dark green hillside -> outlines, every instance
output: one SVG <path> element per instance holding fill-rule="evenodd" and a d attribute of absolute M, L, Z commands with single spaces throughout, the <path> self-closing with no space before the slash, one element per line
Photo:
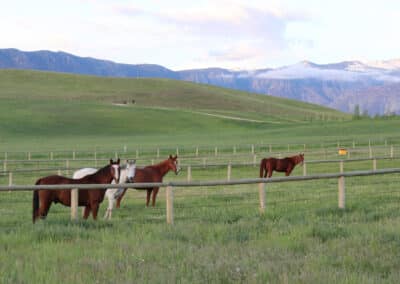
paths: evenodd
<path fill-rule="evenodd" d="M 46 147 L 53 148 L 104 146 L 119 146 L 124 143 L 147 145 L 208 144 L 242 143 L 264 141 L 276 141 L 322 139 L 335 139 L 357 134 L 366 135 L 372 131 L 375 135 L 386 135 L 394 122 L 380 122 L 376 125 L 369 122 L 352 122 L 350 115 L 315 105 L 268 96 L 253 94 L 193 83 L 162 79 L 137 79 L 109 78 L 31 71 L 12 70 L 0 70 L 0 147 L 6 150 Z"/>

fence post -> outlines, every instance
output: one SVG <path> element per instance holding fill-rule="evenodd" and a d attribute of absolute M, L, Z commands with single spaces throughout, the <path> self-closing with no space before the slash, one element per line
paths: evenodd
<path fill-rule="evenodd" d="M 196 149 L 196 154 L 195 152 L 196 158 L 199 154 L 199 150 L 197 146 Z"/>
<path fill-rule="evenodd" d="M 269 151 L 271 154 L 272 150 L 272 146 L 273 145 L 269 144 Z"/>
<path fill-rule="evenodd" d="M 257 154 L 256 156 L 254 153 L 253 160 L 253 166 L 256 167 Z"/>
<path fill-rule="evenodd" d="M 373 171 L 376 171 L 377 169 L 377 160 L 375 159 L 373 159 Z"/>
<path fill-rule="evenodd" d="M 255 151 L 254 148 L 254 144 L 252 144 L 251 148 L 251 152 L 253 155 Z"/>
<path fill-rule="evenodd" d="M 372 148 L 373 147 L 369 146 L 369 158 L 372 158 Z"/>
<path fill-rule="evenodd" d="M 188 165 L 187 170 L 187 180 L 189 183 L 192 179 L 191 167 L 192 166 Z"/>
<path fill-rule="evenodd" d="M 259 183 L 259 206 L 260 204 L 259 211 L 260 209 L 260 214 L 264 214 L 265 212 L 265 183 Z"/>
<path fill-rule="evenodd" d="M 229 163 L 227 169 L 227 180 L 230 181 L 231 179 L 231 163 Z"/>
<path fill-rule="evenodd" d="M 179 148 L 177 146 L 176 151 L 176 155 L 179 155 Z"/>
<path fill-rule="evenodd" d="M 394 156 L 393 145 L 391 145 L 390 153 L 390 157 L 393 158 Z"/>
<path fill-rule="evenodd" d="M 151 159 L 151 165 L 154 165 L 154 159 Z"/>
<path fill-rule="evenodd" d="M 31 160 L 31 152 L 28 152 L 28 160 Z"/>
<path fill-rule="evenodd" d="M 75 151 L 73 151 L 73 157 L 72 157 L 74 161 L 75 159 Z"/>
<path fill-rule="evenodd" d="M 66 174 L 68 177 L 69 173 L 69 160 L 66 160 Z"/>
<path fill-rule="evenodd" d="M 4 160 L 3 165 L 3 171 L 7 171 L 7 162 L 8 161 Z"/>
<path fill-rule="evenodd" d="M 167 224 L 173 225 L 174 221 L 173 214 L 173 187 L 171 186 L 167 186 L 166 191 L 166 218 Z"/>
<path fill-rule="evenodd" d="M 161 149 L 157 148 L 157 158 L 161 157 L 160 156 L 160 150 Z"/>
<path fill-rule="evenodd" d="M 344 176 L 340 176 L 338 180 L 338 205 L 339 209 L 344 209 L 345 207 L 345 181 Z"/>
<path fill-rule="evenodd" d="M 61 176 L 62 174 L 60 169 L 58 169 L 57 174 L 57 175 Z"/>
<path fill-rule="evenodd" d="M 303 176 L 306 176 L 307 175 L 307 171 L 306 162 L 303 162 Z"/>
<path fill-rule="evenodd" d="M 236 146 L 233 146 L 233 154 L 236 154 Z"/>
<path fill-rule="evenodd" d="M 219 155 L 218 154 L 218 147 L 215 147 L 215 156 Z"/>
<path fill-rule="evenodd" d="M 344 164 L 342 160 L 341 159 L 339 167 L 340 169 L 340 173 L 343 173 L 344 169 Z"/>
<path fill-rule="evenodd" d="M 76 220 L 78 219 L 78 190 L 76 187 L 75 189 L 71 189 L 71 205 L 71 220 L 75 221 Z"/>

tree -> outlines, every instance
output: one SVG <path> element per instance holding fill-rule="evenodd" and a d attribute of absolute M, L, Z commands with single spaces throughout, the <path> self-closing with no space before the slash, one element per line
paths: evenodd
<path fill-rule="evenodd" d="M 353 117 L 354 120 L 357 120 L 361 118 L 360 109 L 360 108 L 358 104 L 356 104 L 354 108 Z"/>

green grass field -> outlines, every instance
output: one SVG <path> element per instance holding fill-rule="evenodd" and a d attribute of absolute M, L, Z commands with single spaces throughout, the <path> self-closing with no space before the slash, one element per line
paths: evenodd
<path fill-rule="evenodd" d="M 145 208 L 145 192 L 130 190 L 111 221 L 97 220 L 70 222 L 70 209 L 54 203 L 47 219 L 31 225 L 32 194 L 28 192 L 0 192 L 0 283 L 204 283 L 398 283 L 400 279 L 400 236 L 399 175 L 346 178 L 346 210 L 338 210 L 337 179 L 273 184 L 267 186 L 267 206 L 265 215 L 260 215 L 258 209 L 258 189 L 256 185 L 189 188 L 176 188 L 174 203 L 175 225 L 167 226 L 165 219 L 165 191 L 161 188 L 156 208 Z M 299 152 L 307 144 L 306 159 L 340 158 L 336 156 L 337 143 L 350 148 L 354 140 L 364 153 L 353 152 L 351 157 L 366 157 L 370 140 L 377 155 L 388 155 L 389 145 L 395 145 L 395 156 L 399 153 L 399 118 L 351 120 L 350 115 L 313 105 L 208 86 L 167 80 L 103 78 L 27 71 L 0 70 L 0 161 L 4 152 L 10 159 L 26 159 L 27 151 L 32 151 L 33 158 L 47 159 L 50 150 L 63 159 L 76 149 L 78 157 L 89 158 L 94 150 L 103 151 L 101 158 L 110 158 L 114 150 L 129 149 L 121 157 L 134 156 L 136 148 L 146 154 L 138 160 L 142 166 L 155 158 L 155 148 L 162 147 L 160 160 L 178 147 L 183 156 L 192 155 L 196 146 L 200 146 L 200 157 L 213 157 L 213 147 L 218 146 L 222 156 L 209 159 L 224 162 L 241 159 L 244 152 L 249 153 L 250 145 L 263 143 L 264 149 L 255 148 L 257 153 L 268 154 L 268 145 L 272 144 L 275 151 L 286 153 L 289 143 L 291 152 Z M 193 169 L 193 180 L 226 179 L 226 168 Z M 258 176 L 258 167 L 232 167 L 232 176 L 236 179 Z M 7 165 L 9 169 L 59 167 L 65 164 L 20 162 Z M 308 173 L 338 172 L 338 164 L 308 164 Z M 32 184 L 40 175 L 54 172 L 14 174 L 16 184 Z M 371 170 L 371 161 L 345 163 L 345 170 Z M 378 161 L 378 168 L 399 168 L 398 159 Z M 184 171 L 179 175 L 168 174 L 165 181 L 186 180 Z M 93 166 L 92 162 L 71 162 L 70 167 Z M 302 167 L 297 167 L 292 175 L 302 175 Z M 233 145 L 238 145 L 238 157 L 232 154 Z M 104 201 L 99 212 L 102 217 L 107 205 Z M 1 176 L 0 184 L 7 184 L 8 176 Z M 242 158 L 250 162 L 253 158 L 249 155 Z M 328 146 L 329 156 L 321 150 Z"/>

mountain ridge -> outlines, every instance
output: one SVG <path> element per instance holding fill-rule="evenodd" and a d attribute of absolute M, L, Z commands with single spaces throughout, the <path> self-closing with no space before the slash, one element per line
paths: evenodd
<path fill-rule="evenodd" d="M 294 99 L 334 108 L 341 111 L 350 112 L 358 105 L 362 111 L 371 114 L 400 114 L 400 59 L 365 62 L 359 61 L 345 61 L 327 64 L 318 64 L 305 60 L 292 65 L 275 68 L 266 68 L 251 70 L 231 70 L 217 67 L 198 69 L 192 69 L 175 71 L 156 64 L 127 64 L 88 57 L 81 57 L 61 51 L 54 52 L 45 50 L 24 52 L 14 48 L 0 49 L 0 69 L 27 69 L 112 77 L 163 78 L 188 81 L 263 94 Z"/>

